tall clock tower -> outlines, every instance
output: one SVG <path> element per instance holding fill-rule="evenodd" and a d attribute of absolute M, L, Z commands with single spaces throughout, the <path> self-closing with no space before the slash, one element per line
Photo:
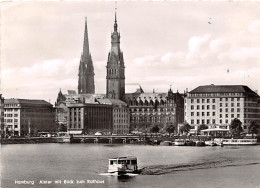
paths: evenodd
<path fill-rule="evenodd" d="M 112 32 L 111 37 L 111 49 L 108 55 L 108 59 L 106 69 L 107 67 L 107 74 L 106 78 L 107 82 L 106 87 L 106 97 L 110 99 L 117 99 L 124 100 L 125 90 L 125 70 L 123 54 L 121 50 L 120 49 L 120 34 L 118 31 L 116 12 L 115 14 L 114 31 Z"/>

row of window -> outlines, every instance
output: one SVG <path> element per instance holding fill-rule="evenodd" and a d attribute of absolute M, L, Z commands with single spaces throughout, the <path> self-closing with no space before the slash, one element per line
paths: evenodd
<path fill-rule="evenodd" d="M 133 117 L 132 120 L 134 122 L 160 122 L 166 120 L 168 122 L 169 122 L 173 119 L 171 117 L 165 118 L 156 117 L 144 118 Z"/>
<path fill-rule="evenodd" d="M 203 117 L 206 113 L 207 116 L 210 116 L 210 112 L 196 112 L 197 116 L 199 116 L 201 114 Z M 236 109 L 232 108 L 230 110 L 231 113 L 235 113 L 235 110 Z M 191 116 L 194 116 L 195 114 L 195 112 L 191 111 Z M 212 116 L 215 116 L 216 112 L 214 110 L 212 113 Z M 228 114 L 229 110 L 228 107 L 227 109 L 226 107 L 225 112 L 227 112 Z M 238 113 L 240 113 L 240 109 L 239 107 L 236 111 Z M 223 111 L 222 107 L 220 110 L 219 108 L 221 114 Z"/>
<path fill-rule="evenodd" d="M 202 109 L 203 111 L 205 108 L 205 106 L 207 110 L 210 110 L 210 105 L 205 105 L 207 106 L 203 105 L 199 106 L 201 105 L 197 105 L 196 108 L 198 110 Z M 213 105 L 212 104 L 211 109 L 215 110 L 217 108 L 215 107 L 217 106 Z M 194 107 L 196 106 L 192 105 L 191 106 L 191 110 L 196 109 Z"/>
<path fill-rule="evenodd" d="M 209 96 L 207 97 L 218 96 L 241 96 L 244 94 L 240 93 L 194 93 L 196 94 L 189 93 L 189 96 L 194 97 L 204 97 Z"/>
<path fill-rule="evenodd" d="M 18 114 L 4 114 L 4 117 L 18 117 Z"/>
<path fill-rule="evenodd" d="M 129 120 L 125 119 L 114 119 L 114 123 L 129 123 Z"/>
<path fill-rule="evenodd" d="M 116 118 L 127 118 L 128 116 L 128 114 L 114 114 L 113 117 Z"/>
<path fill-rule="evenodd" d="M 219 111 L 220 113 L 224 112 L 225 109 L 225 112 L 230 112 L 228 111 L 232 112 L 235 112 L 235 108 L 230 108 L 232 109 L 226 108 L 224 109 L 220 108 Z M 237 113 L 240 113 L 241 111 L 240 107 L 239 109 L 238 107 L 236 110 Z M 207 115 L 211 112 L 206 112 L 207 114 Z M 193 113 L 194 115 L 194 112 L 190 112 Z M 204 109 L 205 108 L 201 109 L 204 110 Z M 202 111 L 202 113 L 203 113 L 203 112 Z"/>
<path fill-rule="evenodd" d="M 114 113 L 127 113 L 129 111 L 126 109 L 114 109 Z"/>
<path fill-rule="evenodd" d="M 166 101 L 161 99 L 160 101 L 156 99 L 155 101 L 151 100 L 147 101 L 146 99 L 144 102 L 141 100 L 138 101 L 134 99 L 135 100 L 131 100 L 127 101 L 127 104 L 130 106 L 152 106 L 156 105 L 161 106 L 168 105 L 172 106 L 173 105 L 172 100 L 168 99 Z"/>
<path fill-rule="evenodd" d="M 8 123 L 17 122 L 18 122 L 18 119 L 4 119 L 4 122 Z"/>
<path fill-rule="evenodd" d="M 16 112 L 19 110 L 17 109 L 4 109 L 5 112 L 14 112 L 12 111 Z"/>
<path fill-rule="evenodd" d="M 201 119 L 197 119 L 196 122 L 196 124 L 216 124 L 216 120 L 214 119 L 213 118 L 211 122 L 210 120 L 211 119 L 208 119 L 204 120 L 206 119 L 199 120 Z M 226 124 L 231 123 L 232 119 L 230 122 L 228 119 L 223 119 L 225 120 L 221 119 L 219 120 L 219 124 L 221 124 L 225 123 Z M 193 119 L 191 119 L 191 123 L 192 125 L 195 124 L 195 120 Z M 244 120 L 244 123 L 248 123 L 249 122 L 248 120 Z M 237 118 L 239 118 L 238 116 Z"/>
<path fill-rule="evenodd" d="M 71 128 L 77 128 L 81 129 L 81 124 L 78 124 L 78 127 L 76 121 L 74 124 L 70 123 L 69 126 Z"/>
<path fill-rule="evenodd" d="M 210 116 L 210 112 L 204 113 L 206 112 L 200 112 L 202 113 L 198 112 L 195 114 L 198 116 L 202 115 L 200 116 L 205 116 L 206 113 L 206 116 Z M 213 111 L 211 116 L 215 116 L 217 114 L 214 112 Z M 236 116 L 233 114 L 231 114 L 231 118 L 234 118 Z M 219 117 L 222 118 L 223 118 L 223 114 L 219 114 Z M 229 114 L 225 114 L 225 117 L 228 118 L 229 116 Z M 194 112 L 191 112 L 191 116 L 194 116 Z M 237 117 L 240 118 L 240 114 L 237 114 Z"/>
<path fill-rule="evenodd" d="M 20 104 L 6 104 L 3 106 L 8 107 L 20 107 Z"/>
<path fill-rule="evenodd" d="M 196 105 L 191 105 L 191 110 L 194 110 L 196 106 L 197 111 L 198 110 L 200 110 L 200 109 L 204 110 L 205 109 L 210 110 L 211 109 L 215 110 L 216 108 L 215 104 L 214 106 L 213 104 L 210 109 L 210 105 L 203 105 L 199 106 L 201 105 L 198 105 L 194 106 Z M 233 102 L 232 104 L 231 102 L 231 106 L 230 107 L 235 107 Z M 239 104 L 238 102 L 236 107 L 240 107 L 240 102 Z M 225 107 L 228 107 L 230 106 L 226 103 Z M 223 107 L 222 103 L 220 103 L 220 107 Z M 185 107 L 186 109 L 186 106 Z"/>
<path fill-rule="evenodd" d="M 216 99 L 212 98 L 214 99 L 191 99 L 191 103 L 197 102 L 198 103 L 206 103 L 204 102 L 211 103 L 209 102 L 215 103 L 216 101 Z M 223 100 L 228 101 L 230 100 L 229 99 L 231 100 L 230 101 L 236 101 L 234 100 L 240 101 L 240 98 L 224 98 L 219 98 L 219 101 L 225 101 Z"/>
<path fill-rule="evenodd" d="M 128 129 L 129 127 L 129 125 L 114 125 L 114 128 L 117 129 Z"/>
<path fill-rule="evenodd" d="M 153 112 L 158 111 L 158 112 L 162 111 L 160 112 L 167 111 L 165 112 L 170 111 L 174 111 L 174 108 L 159 108 L 155 109 L 145 108 L 139 108 L 141 109 L 137 108 L 131 108 L 131 111 L 134 112 L 149 112 L 149 111 Z"/>

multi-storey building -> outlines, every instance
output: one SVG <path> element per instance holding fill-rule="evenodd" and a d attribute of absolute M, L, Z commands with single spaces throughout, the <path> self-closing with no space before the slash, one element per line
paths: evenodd
<path fill-rule="evenodd" d="M 126 103 L 120 100 L 116 99 L 97 99 L 97 101 L 101 104 L 113 105 L 113 133 L 116 134 L 127 134 L 129 133 L 130 123 L 130 113 L 129 108 L 128 108 Z"/>
<path fill-rule="evenodd" d="M 90 93 L 88 94 L 93 94 L 95 93 L 94 76 L 94 68 L 91 55 L 89 49 L 88 31 L 87 26 L 87 20 L 86 18 L 85 25 L 84 41 L 83 46 L 83 52 L 81 56 L 79 68 L 78 81 L 78 94 L 85 94 Z"/>
<path fill-rule="evenodd" d="M 68 132 L 71 134 L 83 134 L 81 133 L 93 134 L 96 132 L 102 132 L 111 133 L 113 129 L 113 118 L 112 120 L 113 109 L 112 105 L 101 104 L 79 103 L 75 103 L 73 104 L 67 104 L 68 109 L 67 122 Z"/>
<path fill-rule="evenodd" d="M 135 93 L 125 94 L 125 100 L 128 105 L 130 109 L 131 116 L 130 123 L 130 130 L 132 131 L 145 132 L 149 132 L 153 126 L 158 126 L 161 131 L 166 131 L 166 127 L 170 125 L 176 125 L 179 123 L 183 123 L 184 119 L 184 97 L 178 92 L 174 94 L 170 88 L 168 93 L 144 93 L 141 87 Z"/>
<path fill-rule="evenodd" d="M 55 122 L 59 124 L 60 127 L 64 125 L 65 127 L 67 124 L 67 117 L 68 109 L 66 105 L 66 98 L 62 93 L 60 89 L 60 92 L 58 94 L 57 101 L 55 103 Z"/>
<path fill-rule="evenodd" d="M 200 86 L 196 88 L 188 93 L 185 99 L 185 120 L 191 125 L 196 127 L 201 124 L 206 124 L 212 127 L 216 126 L 217 127 L 224 128 L 228 129 L 231 122 L 234 118 L 238 118 L 242 123 L 244 131 L 247 132 L 251 121 L 255 120 L 260 122 L 260 104 L 259 95 L 253 91 L 249 87 L 242 85 L 207 85 L 205 86 Z"/>
<path fill-rule="evenodd" d="M 74 91 L 72 90 L 68 90 L 68 94 L 63 94 L 60 89 L 57 99 L 55 103 L 55 120 L 59 125 L 63 125 L 67 126 L 67 121 L 68 117 L 67 116 L 68 112 L 68 108 L 67 106 L 68 104 L 83 103 L 96 103 L 96 99 L 104 98 L 104 95 L 98 94 L 78 94 Z"/>
<path fill-rule="evenodd" d="M 109 52 L 107 64 L 106 69 L 107 67 L 107 72 L 106 81 L 107 79 L 106 88 L 106 98 L 124 100 L 125 90 L 125 70 L 123 54 L 121 50 L 120 49 L 120 35 L 118 31 L 117 30 L 118 28 L 116 14 L 115 16 L 114 30 L 111 36 L 111 51 Z"/>
<path fill-rule="evenodd" d="M 3 99 L 2 94 L 0 94 L 0 122 L 1 132 L 1 136 L 4 136 L 4 97 Z"/>
<path fill-rule="evenodd" d="M 38 132 L 45 131 L 55 131 L 54 111 L 53 106 L 49 103 L 43 100 L 16 99 L 4 99 L 4 118 L 6 134 L 11 135 L 19 135 L 19 136 L 27 134 L 34 134 Z"/>

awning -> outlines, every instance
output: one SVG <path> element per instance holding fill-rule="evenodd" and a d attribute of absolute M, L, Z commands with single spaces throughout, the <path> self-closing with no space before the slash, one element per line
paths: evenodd
<path fill-rule="evenodd" d="M 229 129 L 226 129 L 216 128 L 214 129 L 205 129 L 200 131 L 203 132 L 211 132 L 224 131 L 229 132 Z"/>
<path fill-rule="evenodd" d="M 77 130 L 72 130 L 70 131 L 69 129 L 68 133 L 71 134 L 82 134 L 82 130 L 76 131 Z"/>

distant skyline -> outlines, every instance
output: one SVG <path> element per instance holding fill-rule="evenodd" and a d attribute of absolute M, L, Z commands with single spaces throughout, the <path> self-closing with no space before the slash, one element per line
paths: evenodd
<path fill-rule="evenodd" d="M 157 2 L 117 1 L 117 16 L 118 26 L 121 36 L 121 49 L 124 54 L 126 78 L 126 84 L 139 83 L 145 92 L 167 92 L 171 85 L 174 92 L 183 92 L 187 87 L 189 91 L 200 85 L 214 84 L 219 85 L 248 85 L 251 89 L 260 91 L 260 2 L 180 2 L 169 1 Z M 115 1 L 74 1 L 61 1 L 59 2 L 8 2 L 2 3 L 1 10 L 1 92 L 5 98 L 19 98 L 51 100 L 52 105 L 55 102 L 60 88 L 65 95 L 69 89 L 77 91 L 79 62 L 83 47 L 85 17 L 87 17 L 90 50 L 94 66 L 96 94 L 106 94 L 106 64 L 111 45 L 111 33 L 113 29 L 115 10 Z"/>

